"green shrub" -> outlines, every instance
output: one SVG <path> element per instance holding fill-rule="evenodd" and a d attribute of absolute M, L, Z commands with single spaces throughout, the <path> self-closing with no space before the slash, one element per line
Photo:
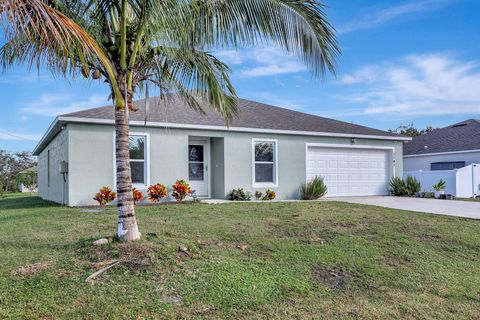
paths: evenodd
<path fill-rule="evenodd" d="M 434 198 L 434 193 L 432 192 L 423 192 L 422 195 L 423 198 Z"/>
<path fill-rule="evenodd" d="M 234 189 L 229 192 L 227 196 L 229 200 L 236 201 L 249 201 L 252 196 L 250 192 L 242 190 L 244 189 L 242 188 L 237 188 L 239 189 Z"/>
<path fill-rule="evenodd" d="M 405 196 L 407 187 L 405 181 L 400 177 L 395 177 L 391 179 L 390 184 L 390 191 L 392 195 L 397 196 Z"/>
<path fill-rule="evenodd" d="M 421 184 L 416 178 L 412 176 L 408 176 L 406 179 L 405 186 L 405 195 L 410 197 L 414 196 L 417 193 L 421 191 Z"/>
<path fill-rule="evenodd" d="M 442 179 L 439 179 L 441 180 L 437 183 L 433 185 L 433 189 L 437 191 L 441 191 L 445 190 L 446 186 L 446 181 Z"/>
<path fill-rule="evenodd" d="M 321 177 L 316 176 L 315 178 L 311 180 L 306 183 L 302 183 L 300 187 L 300 191 L 301 199 L 304 200 L 314 200 L 318 199 L 326 194 L 328 190 L 323 178 Z"/>
<path fill-rule="evenodd" d="M 420 192 L 421 188 L 421 184 L 416 178 L 412 176 L 408 176 L 405 181 L 399 177 L 395 177 L 391 179 L 390 184 L 390 193 L 395 196 L 406 196 L 411 197 Z"/>

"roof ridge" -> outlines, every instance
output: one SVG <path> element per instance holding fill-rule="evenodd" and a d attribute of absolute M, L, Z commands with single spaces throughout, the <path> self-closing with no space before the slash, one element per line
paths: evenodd
<path fill-rule="evenodd" d="M 476 123 L 480 123 L 480 119 L 470 118 L 471 119 L 467 119 L 456 123 L 443 128 L 439 128 L 442 129 L 452 127 L 453 127 L 463 124 Z"/>
<path fill-rule="evenodd" d="M 453 152 L 458 152 L 472 150 L 480 150 L 480 139 L 476 138 L 480 136 L 480 120 L 471 118 L 461 121 L 448 126 L 437 129 L 412 139 L 409 143 L 405 144 L 404 151 L 404 155 L 419 155 L 432 153 Z M 424 148 L 428 145 L 428 149 Z"/>

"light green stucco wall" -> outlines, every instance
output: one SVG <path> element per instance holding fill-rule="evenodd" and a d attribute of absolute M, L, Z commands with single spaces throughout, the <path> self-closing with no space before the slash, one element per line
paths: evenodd
<path fill-rule="evenodd" d="M 43 199 L 55 202 L 68 204 L 69 199 L 68 194 L 69 194 L 68 175 L 65 183 L 59 168 L 62 161 L 68 162 L 68 148 L 69 142 L 68 125 L 56 135 L 49 144 L 38 156 L 38 190 L 39 196 Z M 50 175 L 50 183 L 48 183 L 48 175 Z M 48 154 L 50 154 L 50 161 L 48 161 Z"/>
<path fill-rule="evenodd" d="M 299 185 L 305 181 L 305 159 L 306 143 L 325 143 L 350 145 L 350 138 L 319 137 L 211 131 L 201 130 L 133 127 L 130 132 L 140 132 L 149 134 L 150 166 L 150 183 L 161 183 L 170 188 L 176 179 L 188 179 L 188 136 L 211 137 L 211 154 L 212 186 L 212 197 L 223 197 L 231 189 L 241 187 L 252 192 L 256 190 L 252 186 L 252 138 L 278 140 L 278 188 L 274 188 L 279 199 L 290 199 L 297 198 Z M 92 198 L 99 188 L 103 186 L 114 187 L 114 126 L 86 124 L 68 124 L 70 171 L 69 205 L 74 206 L 96 204 Z M 357 139 L 355 145 L 363 145 L 389 147 L 395 147 L 394 157 L 397 175 L 402 177 L 402 143 L 389 140 Z M 223 169 L 221 166 L 223 150 Z M 223 185 L 218 181 L 223 180 Z"/>
<path fill-rule="evenodd" d="M 113 128 L 108 126 L 69 124 L 69 175 L 70 192 L 69 190 L 69 206 L 80 206 L 98 204 L 92 199 L 102 186 L 114 187 L 114 151 Z"/>
<path fill-rule="evenodd" d="M 278 143 L 278 188 L 270 188 L 276 192 L 278 199 L 297 199 L 299 195 L 298 191 L 301 183 L 305 182 L 306 162 L 306 143 L 317 143 L 340 144 L 347 146 L 351 145 L 349 138 L 315 137 L 286 135 L 264 134 L 240 133 L 230 133 L 225 138 L 225 191 L 240 187 L 253 192 L 259 190 L 263 192 L 267 188 L 252 188 L 252 138 L 259 139 L 276 139 Z M 395 147 L 394 155 L 396 175 L 401 177 L 402 171 L 402 143 L 393 141 L 366 139 L 356 139 L 355 145 L 358 146 L 362 145 L 380 147 Z"/>

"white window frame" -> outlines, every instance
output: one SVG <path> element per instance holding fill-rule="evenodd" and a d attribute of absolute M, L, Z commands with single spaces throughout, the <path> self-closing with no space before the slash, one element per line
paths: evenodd
<path fill-rule="evenodd" d="M 259 188 L 278 187 L 278 180 L 279 182 L 278 175 L 278 140 L 274 139 L 254 138 L 252 140 L 252 160 L 251 164 L 252 168 L 252 186 L 255 188 Z M 255 182 L 255 163 L 271 163 L 269 162 L 261 162 L 255 161 L 255 144 L 261 142 L 265 142 L 274 143 L 274 153 L 273 166 L 274 174 L 273 172 L 274 182 Z"/>
<path fill-rule="evenodd" d="M 146 190 L 150 183 L 150 134 L 146 132 L 129 132 L 129 136 L 145 136 L 145 155 L 144 176 L 145 184 L 137 183 L 132 183 L 132 186 L 139 190 Z M 116 190 L 116 164 L 115 141 L 115 132 L 113 132 L 113 167 L 114 187 Z M 131 161 L 133 160 L 128 160 Z"/>

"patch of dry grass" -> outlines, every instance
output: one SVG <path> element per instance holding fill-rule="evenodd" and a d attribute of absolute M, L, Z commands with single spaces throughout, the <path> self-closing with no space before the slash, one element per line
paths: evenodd
<path fill-rule="evenodd" d="M 49 319 L 136 319 L 192 319 L 201 318 L 224 319 L 345 319 L 354 318 L 471 319 L 480 318 L 480 222 L 461 218 L 434 216 L 382 208 L 334 202 L 263 203 L 172 205 L 138 207 L 138 219 L 143 238 L 139 243 L 127 244 L 115 242 L 116 218 L 115 208 L 108 208 L 100 213 L 91 213 L 46 203 L 34 197 L 17 197 L 0 200 L 0 242 L 3 248 L 0 263 L 0 319 L 42 318 Z M 93 283 L 85 283 L 86 277 L 113 262 L 122 262 L 96 278 Z M 93 246 L 92 241 L 103 237 L 110 238 L 110 243 L 104 246 Z"/>

